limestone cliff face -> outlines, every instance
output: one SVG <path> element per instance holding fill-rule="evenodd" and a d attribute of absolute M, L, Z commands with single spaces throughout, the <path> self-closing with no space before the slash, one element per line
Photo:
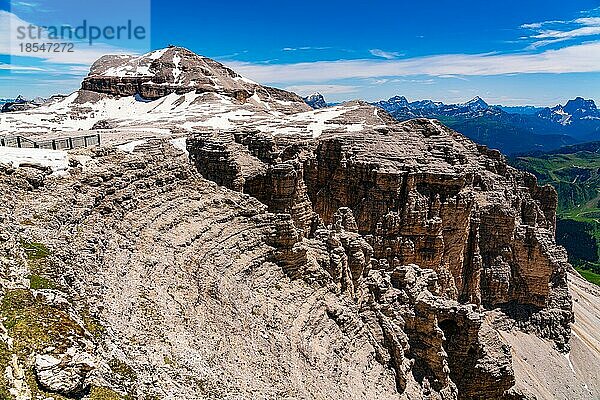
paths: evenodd
<path fill-rule="evenodd" d="M 0 165 L 0 297 L 0 369 L 8 371 L 0 380 L 0 397 L 26 399 L 60 396 L 89 400 L 111 398 L 218 399 L 222 398 L 455 400 L 552 398 L 553 388 L 542 369 L 529 366 L 525 357 L 543 359 L 534 347 L 547 349 L 567 397 L 583 399 L 598 396 L 597 385 L 583 386 L 590 376 L 567 358 L 573 315 L 568 287 L 566 254 L 554 241 L 556 194 L 550 187 L 538 187 L 534 177 L 509 167 L 498 152 L 482 147 L 431 119 L 398 123 L 381 110 L 359 101 L 312 111 L 295 95 L 249 82 L 222 65 L 179 48 L 170 48 L 138 58 L 103 58 L 94 66 L 81 91 L 55 104 L 0 120 L 4 130 L 38 135 L 42 121 L 51 131 L 75 122 L 83 127 L 102 127 L 102 147 L 70 152 L 68 170 L 56 175 L 42 164 Z M 577 354 L 584 354 L 583 340 L 575 340 Z M 589 338 L 581 324 L 577 336 Z M 578 313 L 589 317 L 581 304 Z"/>
<path fill-rule="evenodd" d="M 316 212 L 327 223 L 331 223 L 333 213 L 340 207 L 351 207 L 357 223 L 359 232 L 367 237 L 374 250 L 374 256 L 393 264 L 415 264 L 437 271 L 441 284 L 441 289 L 449 298 L 466 303 L 483 304 L 487 309 L 501 306 L 518 309 L 522 306 L 531 310 L 559 309 L 562 334 L 554 338 L 564 345 L 568 342 L 570 315 L 569 298 L 565 293 L 567 264 L 565 252 L 554 244 L 556 194 L 550 187 L 538 188 L 532 176 L 508 167 L 500 157 L 488 158 L 486 149 L 478 148 L 474 154 L 485 167 L 479 170 L 470 168 L 470 161 L 450 152 L 446 144 L 439 143 L 446 134 L 442 129 L 437 146 L 431 142 L 431 153 L 421 166 L 413 166 L 390 159 L 403 153 L 392 137 L 333 138 L 321 140 L 314 155 L 305 164 L 306 185 Z M 426 171 L 448 160 L 453 168 L 435 172 Z M 413 122 L 428 125 L 431 131 L 439 128 L 426 122 Z M 375 162 L 374 154 L 381 158 Z"/>
<path fill-rule="evenodd" d="M 271 101 L 280 100 L 279 108 L 283 110 L 290 109 L 310 110 L 310 107 L 299 96 L 279 89 L 263 86 L 241 76 L 229 68 L 211 59 L 200 56 L 186 49 L 178 47 L 170 47 L 137 57 L 129 56 L 104 56 L 93 64 L 89 75 L 83 80 L 81 90 L 108 94 L 121 97 L 137 95 L 147 100 L 155 100 L 173 93 L 182 94 L 193 92 L 198 93 L 217 93 L 244 103 L 253 98 L 258 101 L 262 98 Z"/>
<path fill-rule="evenodd" d="M 285 240 L 273 244 L 279 249 L 276 260 L 292 278 L 321 282 L 332 279 L 339 291 L 350 295 L 362 310 L 362 317 L 380 337 L 379 343 L 387 352 L 385 359 L 395 370 L 398 393 L 406 392 L 410 374 L 423 387 L 429 387 L 442 398 L 505 398 L 514 384 L 509 351 L 485 318 L 485 311 L 500 308 L 514 325 L 555 341 L 558 348 L 568 349 L 572 315 L 570 298 L 566 289 L 567 254 L 554 243 L 556 193 L 549 187 L 539 188 L 531 175 L 509 168 L 499 153 L 478 146 L 435 122 L 418 120 L 389 127 L 386 132 L 366 130 L 357 134 L 331 132 L 311 142 L 285 136 L 269 137 L 257 132 L 225 132 L 210 139 L 219 143 L 221 164 L 212 155 L 213 142 L 203 142 L 200 136 L 188 140 L 188 149 L 198 169 L 210 180 L 230 176 L 219 172 L 224 164 L 235 178 L 219 183 L 257 198 L 273 212 L 286 215 L 276 236 Z M 372 114 L 373 109 L 361 104 L 351 115 Z"/>

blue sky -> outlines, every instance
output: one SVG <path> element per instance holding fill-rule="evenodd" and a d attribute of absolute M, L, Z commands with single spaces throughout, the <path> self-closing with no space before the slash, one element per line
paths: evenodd
<path fill-rule="evenodd" d="M 402 94 L 411 99 L 431 99 L 449 102 L 460 102 L 479 95 L 491 103 L 513 104 L 554 105 L 579 95 L 600 102 L 600 1 L 435 1 L 425 2 L 385 1 L 355 2 L 349 1 L 295 2 L 273 1 L 186 2 L 178 0 L 145 2 L 140 0 L 126 2 L 111 0 L 77 9 L 75 0 L 57 2 L 34 0 L 8 2 L 0 0 L 0 10 L 10 11 L 10 16 L 38 25 L 77 24 L 85 17 L 100 25 L 115 25 L 128 18 L 147 26 L 151 32 L 147 41 L 107 42 L 84 48 L 70 59 L 0 56 L 0 98 L 22 93 L 28 96 L 74 91 L 92 59 L 106 52 L 141 52 L 173 44 L 182 46 L 225 63 L 244 75 L 265 84 L 288 89 L 304 94 L 320 90 L 330 102 L 359 98 L 371 101 Z"/>

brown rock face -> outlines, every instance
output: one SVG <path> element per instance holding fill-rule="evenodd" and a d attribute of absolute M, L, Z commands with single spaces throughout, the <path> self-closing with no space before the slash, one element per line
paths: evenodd
<path fill-rule="evenodd" d="M 278 101 L 289 104 L 288 108 L 306 110 L 310 109 L 298 95 L 278 89 L 263 86 L 242 77 L 229 68 L 211 59 L 200 56 L 186 49 L 178 47 L 169 48 L 155 51 L 139 57 L 127 56 L 104 56 L 92 65 L 90 73 L 82 83 L 81 90 L 113 95 L 121 97 L 139 95 L 144 99 L 155 100 L 173 93 L 182 94 L 193 92 L 198 93 L 216 93 L 224 95 L 243 103 L 254 96 L 272 101 Z"/>
<path fill-rule="evenodd" d="M 454 132 L 424 119 L 388 126 L 385 131 L 364 131 L 359 134 L 330 132 L 313 141 L 253 132 L 218 134 L 212 138 L 221 144 L 218 157 L 212 155 L 213 147 L 193 138 L 188 141 L 188 150 L 201 172 L 209 166 L 220 173 L 202 173 L 219 183 L 228 176 L 224 185 L 256 197 L 272 211 L 290 216 L 280 223 L 277 259 L 294 277 L 324 283 L 330 278 L 340 292 L 349 294 L 362 309 L 362 315 L 382 347 L 381 361 L 394 366 L 398 391 L 405 392 L 414 378 L 423 390 L 437 394 L 430 398 L 451 399 L 503 398 L 514 383 L 509 348 L 502 344 L 495 329 L 485 319 L 485 309 L 502 308 L 514 325 L 554 340 L 559 348 L 567 348 L 572 316 L 566 285 L 566 255 L 554 242 L 556 194 L 550 187 L 539 188 L 531 175 L 509 168 L 498 153 L 476 145 Z M 349 118 L 372 113 L 372 109 L 361 104 Z"/>
<path fill-rule="evenodd" d="M 27 385 L 37 397 L 65 386 L 73 372 L 81 376 L 77 391 L 89 388 L 90 396 L 191 399 L 228 397 L 282 399 L 506 400 L 554 397 L 585 398 L 598 395 L 592 372 L 579 365 L 594 365 L 595 335 L 588 335 L 594 313 L 586 308 L 591 295 L 582 286 L 576 311 L 583 317 L 572 340 L 574 358 L 568 358 L 572 305 L 566 282 L 566 253 L 554 241 L 557 195 L 551 187 L 538 187 L 534 177 L 507 166 L 500 153 L 475 144 L 431 119 L 398 123 L 383 111 L 358 101 L 312 111 L 296 95 L 253 83 L 218 63 L 179 48 L 169 48 L 138 57 L 104 57 L 94 65 L 80 92 L 60 101 L 60 107 L 44 107 L 0 121 L 6 132 L 31 132 L 88 128 L 102 129 L 103 147 L 66 153 L 70 167 L 57 178 L 48 167 L 0 165 L 0 256 L 1 338 L 7 357 L 0 357 L 1 371 L 26 371 L 0 377 L 0 389 L 14 391 Z M 40 344 L 26 334 L 43 321 Z M 536 371 L 541 364 L 561 367 L 560 371 Z"/>

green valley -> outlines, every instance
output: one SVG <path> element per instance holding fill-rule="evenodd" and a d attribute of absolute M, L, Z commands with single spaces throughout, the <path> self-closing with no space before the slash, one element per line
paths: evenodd
<path fill-rule="evenodd" d="M 557 241 L 567 249 L 570 261 L 587 280 L 600 285 L 600 142 L 592 142 L 572 146 L 568 146 L 548 153 L 532 154 L 515 157 L 512 161 L 513 166 L 529 171 L 535 175 L 541 184 L 551 184 L 556 188 L 559 198 L 557 229 Z"/>

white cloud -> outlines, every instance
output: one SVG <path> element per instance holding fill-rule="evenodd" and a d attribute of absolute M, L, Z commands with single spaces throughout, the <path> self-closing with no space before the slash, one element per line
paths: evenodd
<path fill-rule="evenodd" d="M 550 39 L 573 38 L 578 37 L 595 35 L 600 34 L 600 25 L 598 26 L 592 26 L 584 27 L 566 31 L 552 30 L 546 30 L 532 36 L 532 38 L 539 39 Z"/>
<path fill-rule="evenodd" d="M 324 95 L 331 94 L 338 94 L 353 93 L 357 91 L 358 87 L 354 86 L 344 85 L 297 85 L 293 86 L 289 86 L 283 89 L 291 91 L 300 95 L 305 96 L 318 92 Z"/>
<path fill-rule="evenodd" d="M 579 18 L 573 21 L 573 22 L 584 25 L 589 26 L 600 26 L 600 17 L 587 17 L 583 18 Z"/>
<path fill-rule="evenodd" d="M 39 13 L 41 12 L 44 13 L 49 11 L 43 5 L 38 2 L 11 1 L 10 4 L 12 10 L 18 10 L 30 13 L 34 12 Z"/>
<path fill-rule="evenodd" d="M 531 23 L 521 25 L 520 28 L 525 29 L 529 29 L 533 30 L 543 28 L 541 27 L 553 24 L 563 24 L 567 23 L 567 21 L 555 20 L 550 20 L 552 21 L 547 21 Z"/>
<path fill-rule="evenodd" d="M 394 59 L 404 55 L 398 52 L 392 52 L 386 51 L 379 49 L 372 49 L 368 51 L 373 55 L 377 57 L 385 58 L 386 59 Z"/>
<path fill-rule="evenodd" d="M 450 79 L 456 79 L 464 81 L 468 81 L 468 79 L 464 77 L 459 75 L 449 74 L 444 74 L 436 76 L 439 78 Z"/>
<path fill-rule="evenodd" d="M 600 35 L 600 17 L 596 16 L 589 16 L 567 21 L 545 21 L 521 25 L 521 28 L 534 31 L 532 35 L 523 37 L 522 39 L 533 41 L 527 49 L 535 49 L 556 43 L 583 37 L 591 37 Z M 590 15 L 595 13 L 594 9 L 583 14 Z M 554 29 L 549 29 L 551 27 Z"/>
<path fill-rule="evenodd" d="M 600 72 L 600 41 L 596 41 L 554 50 L 549 50 L 539 53 L 499 54 L 495 53 L 475 54 L 452 54 L 420 57 L 398 60 L 355 60 L 323 61 L 303 63 L 271 65 L 242 62 L 231 62 L 227 64 L 243 75 L 259 82 L 268 83 L 311 82 L 322 82 L 345 79 L 391 77 L 418 75 L 443 76 L 453 75 L 468 76 L 483 76 L 530 73 L 553 73 Z"/>
<path fill-rule="evenodd" d="M 600 14 L 600 6 L 599 6 L 595 8 L 594 9 L 581 11 L 581 14 L 583 15 L 587 15 L 598 16 L 596 15 Z"/>
<path fill-rule="evenodd" d="M 569 38 L 559 38 L 555 39 L 541 40 L 534 42 L 528 46 L 527 46 L 526 50 L 534 50 L 553 44 L 563 42 L 569 40 Z"/>
<path fill-rule="evenodd" d="M 20 66 L 9 64 L 0 64 L 0 70 L 17 71 L 45 71 L 41 68 L 23 66 Z"/>
<path fill-rule="evenodd" d="M 530 23 L 528 24 L 524 24 L 520 26 L 520 28 L 525 29 L 538 29 L 542 27 L 543 25 L 543 23 Z"/>
<path fill-rule="evenodd" d="M 321 47 L 307 46 L 304 46 L 300 47 L 286 47 L 281 50 L 284 51 L 288 52 L 292 51 L 302 51 L 327 50 L 332 48 L 330 47 Z"/>
<path fill-rule="evenodd" d="M 371 79 L 370 82 L 371 84 L 376 85 L 382 85 L 390 82 L 390 79 L 385 78 L 381 78 L 379 79 Z"/>
<path fill-rule="evenodd" d="M 41 41 L 46 43 L 57 42 L 70 42 L 74 44 L 74 52 L 50 52 L 24 53 L 21 51 L 20 44 L 33 43 L 38 43 L 41 39 L 10 40 L 17 38 L 17 28 L 20 27 L 36 26 L 18 17 L 13 13 L 0 10 L 0 54 L 27 57 L 38 59 L 49 63 L 62 64 L 72 64 L 89 65 L 102 56 L 108 54 L 131 54 L 132 51 L 101 43 L 96 43 L 91 46 L 84 42 L 84 43 L 65 40 L 50 40 L 44 32 Z"/>

